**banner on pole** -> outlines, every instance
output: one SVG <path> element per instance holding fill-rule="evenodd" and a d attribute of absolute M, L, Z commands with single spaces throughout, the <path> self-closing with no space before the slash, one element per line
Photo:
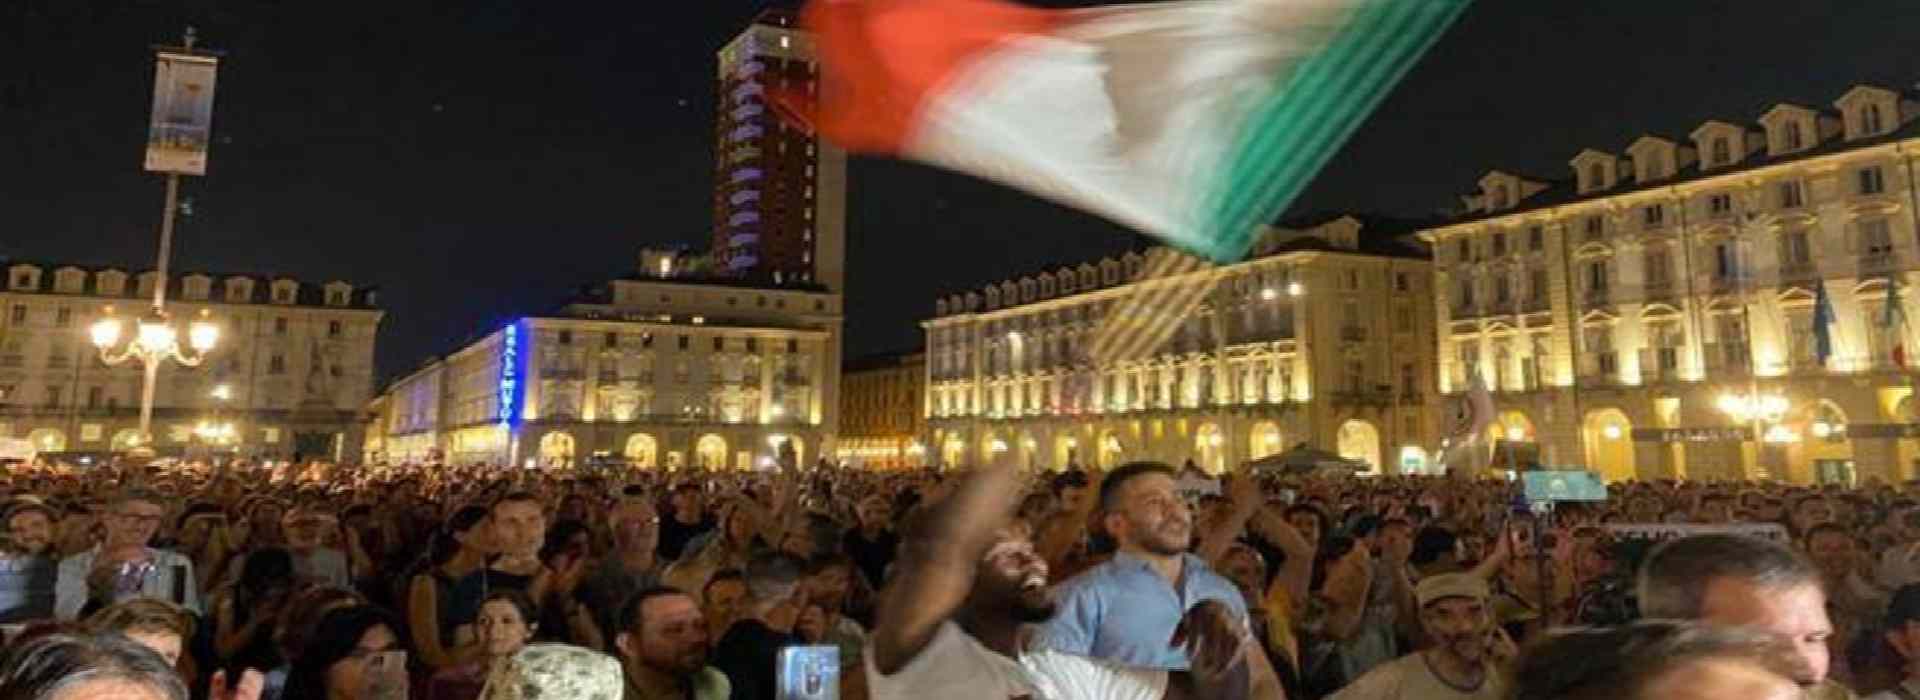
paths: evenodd
<path fill-rule="evenodd" d="M 1788 534 L 1784 527 L 1777 523 L 1688 524 L 1684 523 L 1667 524 L 1625 524 L 1607 525 L 1606 530 L 1617 539 L 1636 539 L 1661 541 L 1701 535 L 1726 534 L 1758 537 L 1783 542 L 1789 539 Z"/>
<path fill-rule="evenodd" d="M 154 97 L 144 169 L 154 172 L 204 176 L 210 136 L 217 58 L 210 56 L 170 52 L 162 52 L 157 55 Z"/>

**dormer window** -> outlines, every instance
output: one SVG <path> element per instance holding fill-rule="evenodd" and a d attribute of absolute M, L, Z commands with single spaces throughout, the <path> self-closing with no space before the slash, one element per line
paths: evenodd
<path fill-rule="evenodd" d="M 1488 210 L 1499 210 L 1508 207 L 1508 191 L 1505 185 L 1496 185 L 1489 189 L 1488 200 Z"/>
<path fill-rule="evenodd" d="M 1879 104 L 1868 104 L 1862 108 L 1860 117 L 1861 135 L 1866 136 L 1876 135 L 1884 132 L 1884 125 L 1882 113 Z"/>
<path fill-rule="evenodd" d="M 78 294 L 84 292 L 86 274 L 82 271 L 74 268 L 65 268 L 55 272 L 55 283 L 56 291 L 69 294 Z"/>
<path fill-rule="evenodd" d="M 252 293 L 252 281 L 245 279 L 228 279 L 226 283 L 226 300 L 231 303 L 245 303 L 251 301 Z"/>
<path fill-rule="evenodd" d="M 1792 151 L 1801 149 L 1804 145 L 1804 137 L 1801 124 L 1797 121 L 1790 121 L 1783 128 L 1783 144 L 1786 150 Z"/>
<path fill-rule="evenodd" d="M 1712 140 L 1710 152 L 1711 166 L 1723 166 L 1731 163 L 1732 159 L 1729 140 L 1725 137 L 1718 137 Z"/>
<path fill-rule="evenodd" d="M 195 276 L 188 276 L 183 281 L 183 296 L 190 300 L 206 300 L 210 292 L 211 281 L 205 277 Z"/>
<path fill-rule="evenodd" d="M 12 289 L 19 290 L 32 290 L 35 286 L 35 277 L 34 273 L 28 270 L 23 270 L 13 273 L 10 285 Z"/>
<path fill-rule="evenodd" d="M 1602 189 L 1605 185 L 1605 171 L 1602 164 L 1597 162 L 1590 165 L 1588 169 L 1588 179 L 1587 188 L 1590 190 Z"/>

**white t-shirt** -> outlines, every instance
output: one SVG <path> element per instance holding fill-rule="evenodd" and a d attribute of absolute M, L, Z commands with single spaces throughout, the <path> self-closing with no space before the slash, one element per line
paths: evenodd
<path fill-rule="evenodd" d="M 1434 674 L 1422 653 L 1414 653 L 1375 668 L 1335 694 L 1329 700 L 1499 700 L 1507 696 L 1505 678 L 1499 673 L 1490 671 L 1478 688 L 1468 690 L 1449 685 Z"/>
<path fill-rule="evenodd" d="M 1115 666 L 1090 658 L 1043 649 L 1025 651 L 1017 661 L 990 650 L 951 621 L 943 623 L 927 647 L 895 674 L 883 677 L 874 667 L 873 654 L 866 654 L 865 668 L 873 700 L 1008 700 L 1018 698 L 1034 700 L 1159 700 L 1164 697 L 1167 680 L 1166 671 Z"/>

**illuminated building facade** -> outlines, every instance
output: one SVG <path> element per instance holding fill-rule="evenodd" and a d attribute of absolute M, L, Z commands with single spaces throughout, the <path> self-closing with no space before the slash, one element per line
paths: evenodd
<path fill-rule="evenodd" d="M 716 275 L 763 283 L 812 282 L 837 291 L 843 289 L 846 191 L 845 153 L 777 115 L 772 97 L 778 90 L 817 96 L 820 77 L 811 35 L 798 29 L 793 12 L 769 9 L 719 52 L 715 168 L 713 252 Z"/>
<path fill-rule="evenodd" d="M 781 459 L 808 464 L 833 450 L 839 409 L 841 318 L 840 297 L 816 285 L 763 286 L 678 273 L 671 255 L 644 253 L 641 274 L 610 281 L 548 313 L 517 319 L 396 381 L 383 394 L 375 427 L 384 460 L 500 464 L 580 465 L 596 458 L 648 468 L 756 468 Z"/>
<path fill-rule="evenodd" d="M 339 281 L 316 284 L 278 277 L 187 273 L 168 279 L 168 311 L 176 320 L 205 312 L 221 329 L 218 345 L 198 367 L 162 363 L 156 383 L 153 449 L 167 455 L 222 453 L 258 457 L 358 458 L 362 451 L 362 409 L 372 394 L 376 335 L 383 315 L 374 289 Z M 142 371 L 138 362 L 111 368 L 102 363 L 86 332 L 110 305 L 122 316 L 149 308 L 158 274 L 70 264 L 0 263 L 6 277 L 0 287 L 0 437 L 29 438 L 42 452 L 99 454 L 124 451 L 138 444 Z M 204 428 L 224 426 L 217 436 Z"/>
<path fill-rule="evenodd" d="M 1548 180 L 1495 170 L 1481 179 L 1461 218 L 1420 234 L 1435 250 L 1441 389 L 1460 393 L 1476 368 L 1492 388 L 1501 415 L 1492 432 L 1549 465 L 1588 465 L 1611 479 L 1682 477 L 1701 479 L 1782 478 L 1804 483 L 1871 477 L 1913 478 L 1916 450 L 1911 376 L 1894 362 L 1895 347 L 1914 348 L 1912 285 L 1920 260 L 1913 158 L 1920 152 L 1920 104 L 1908 93 L 1860 85 L 1822 109 L 1779 103 L 1751 122 L 1706 121 L 1685 138 L 1643 135 L 1619 153 L 1587 148 L 1571 158 L 1572 177 Z M 1824 291 L 1833 319 L 1815 309 Z M 1832 351 L 1821 358 L 1823 330 Z"/>
<path fill-rule="evenodd" d="M 843 367 L 838 458 L 848 464 L 874 468 L 897 468 L 921 466 L 927 463 L 927 448 L 921 441 L 925 433 L 925 406 L 926 354 L 919 352 L 868 357 L 851 362 Z"/>
<path fill-rule="evenodd" d="M 1083 358 L 1095 332 L 1121 301 L 1137 291 L 1145 256 L 1137 253 L 1048 270 L 938 299 L 934 318 L 923 323 L 927 347 L 926 440 L 930 460 L 948 466 L 979 463 L 1000 451 L 1011 451 L 1023 467 L 1048 469 L 1149 458 L 1180 464 L 1189 459 L 1213 473 L 1304 443 L 1392 470 L 1423 470 L 1435 443 L 1430 262 L 1407 240 L 1417 224 L 1345 216 L 1318 225 L 1267 230 L 1249 260 L 1229 266 L 1205 266 L 1170 281 L 1175 285 L 1212 285 L 1212 291 L 1162 348 L 1124 362 L 1094 367 Z"/>

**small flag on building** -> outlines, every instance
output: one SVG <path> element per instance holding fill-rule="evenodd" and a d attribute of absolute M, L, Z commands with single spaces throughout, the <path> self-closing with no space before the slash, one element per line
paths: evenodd
<path fill-rule="evenodd" d="M 1825 284 L 1822 280 L 1817 286 L 1815 305 L 1812 320 L 1816 359 L 1821 367 L 1826 367 L 1833 352 L 1831 327 L 1835 319 L 1829 295 Z"/>
<path fill-rule="evenodd" d="M 1908 330 L 1906 316 L 1902 303 L 1899 276 L 1896 274 L 1886 277 L 1886 298 L 1884 303 L 1881 324 L 1883 331 L 1891 340 L 1890 356 L 1893 365 L 1904 370 L 1907 366 L 1905 343 Z"/>
<path fill-rule="evenodd" d="M 1111 219 L 1214 263 L 1240 261 L 1251 248 L 1258 229 L 1277 218 L 1471 0 L 1197 0 L 1065 10 L 1042 9 L 1001 0 L 810 0 L 802 24 L 816 36 L 823 77 L 818 97 L 790 93 L 779 97 L 787 112 L 824 138 L 852 152 L 893 155 L 989 179 Z"/>

